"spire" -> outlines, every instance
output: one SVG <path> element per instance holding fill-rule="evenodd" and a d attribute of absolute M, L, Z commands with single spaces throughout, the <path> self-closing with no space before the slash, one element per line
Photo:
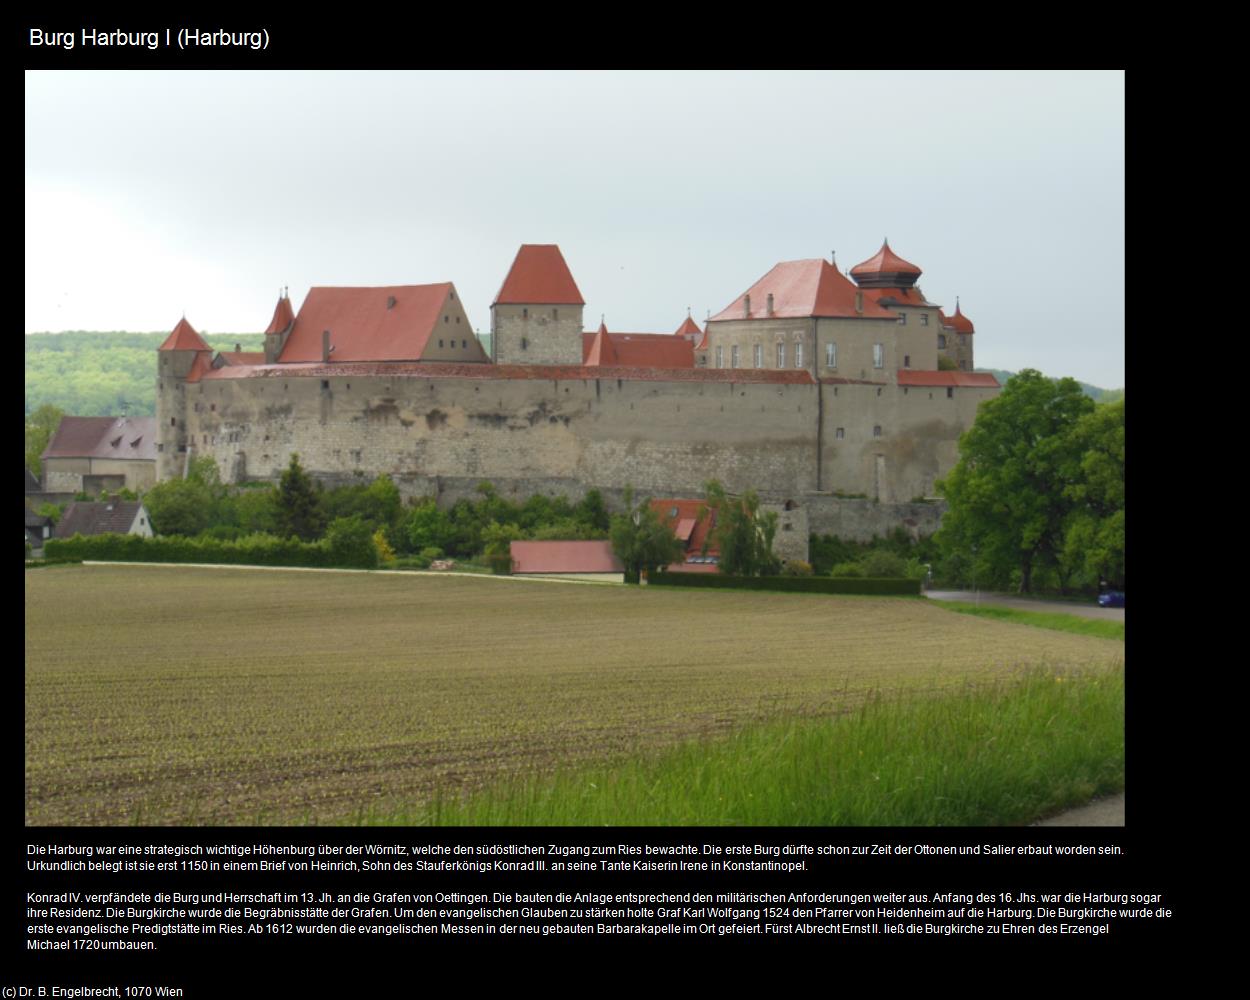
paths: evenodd
<path fill-rule="evenodd" d="M 957 296 L 957 303 L 955 312 L 950 321 L 950 324 L 957 332 L 969 334 L 976 332 L 974 326 L 971 320 L 961 312 L 961 308 L 959 302 L 959 297 Z"/>
<path fill-rule="evenodd" d="M 188 322 L 184 314 L 171 333 L 157 350 L 182 350 L 205 351 L 211 350 L 207 344 Z"/>
<path fill-rule="evenodd" d="M 557 245 L 527 245 L 522 245 L 493 304 L 510 304 L 585 305 L 584 300 Z"/>
<path fill-rule="evenodd" d="M 265 335 L 281 334 L 287 332 L 293 324 L 295 319 L 294 313 L 290 303 L 289 297 L 280 293 L 270 324 L 265 331 Z"/>

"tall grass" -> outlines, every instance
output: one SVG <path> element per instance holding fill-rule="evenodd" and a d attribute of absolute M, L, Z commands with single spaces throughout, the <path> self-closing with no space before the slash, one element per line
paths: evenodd
<path fill-rule="evenodd" d="M 417 825 L 659 825 L 984 826 L 1025 824 L 1100 794 L 1124 788 L 1124 675 L 1121 667 L 1109 671 L 1061 672 L 1034 669 L 1013 681 L 963 689 L 951 694 L 889 698 L 878 695 L 853 712 L 836 718 L 755 725 L 723 741 L 684 744 L 660 756 L 497 786 L 464 798 L 444 797 L 405 810 L 357 815 L 359 823 Z"/>
<path fill-rule="evenodd" d="M 934 600 L 934 604 L 951 611 L 1009 622 L 1097 637 L 1125 640 L 1125 622 L 1099 618 L 1091 618 L 1060 612 L 1037 612 L 992 605 L 978 605 L 970 603 Z"/>

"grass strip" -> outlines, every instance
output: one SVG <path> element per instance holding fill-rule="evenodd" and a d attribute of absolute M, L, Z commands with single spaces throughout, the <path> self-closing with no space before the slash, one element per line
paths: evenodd
<path fill-rule="evenodd" d="M 969 603 L 934 600 L 933 604 L 954 612 L 979 616 L 997 620 L 1083 635 L 1125 641 L 1125 622 L 1107 619 L 1097 619 L 1059 612 L 1036 612 L 991 605 L 978 605 Z"/>
<path fill-rule="evenodd" d="M 873 696 L 862 708 L 835 718 L 752 725 L 723 740 L 688 743 L 656 756 L 494 786 L 464 798 L 444 797 L 391 812 L 363 812 L 348 821 L 368 825 L 477 825 L 936 826 L 1022 825 L 1124 787 L 1124 672 L 1117 669 L 1063 672 L 1035 668 L 1008 682 L 966 687 L 950 695 Z"/>

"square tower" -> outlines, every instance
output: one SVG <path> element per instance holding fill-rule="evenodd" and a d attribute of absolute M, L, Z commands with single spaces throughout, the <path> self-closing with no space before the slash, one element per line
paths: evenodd
<path fill-rule="evenodd" d="M 492 362 L 498 364 L 581 365 L 583 354 L 583 322 L 584 300 L 557 245 L 528 245 L 522 245 L 491 308 L 491 334 Z"/>

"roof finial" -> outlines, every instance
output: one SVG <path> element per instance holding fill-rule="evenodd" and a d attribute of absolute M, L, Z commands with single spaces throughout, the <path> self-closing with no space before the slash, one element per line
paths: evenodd
<path fill-rule="evenodd" d="M 691 318 L 691 308 L 688 304 L 687 311 L 687 319 Z"/>
<path fill-rule="evenodd" d="M 836 250 L 831 250 L 831 263 L 836 269 Z"/>
<path fill-rule="evenodd" d="M 959 296 L 957 294 L 956 299 L 956 312 L 958 313 L 960 310 L 959 300 Z"/>

